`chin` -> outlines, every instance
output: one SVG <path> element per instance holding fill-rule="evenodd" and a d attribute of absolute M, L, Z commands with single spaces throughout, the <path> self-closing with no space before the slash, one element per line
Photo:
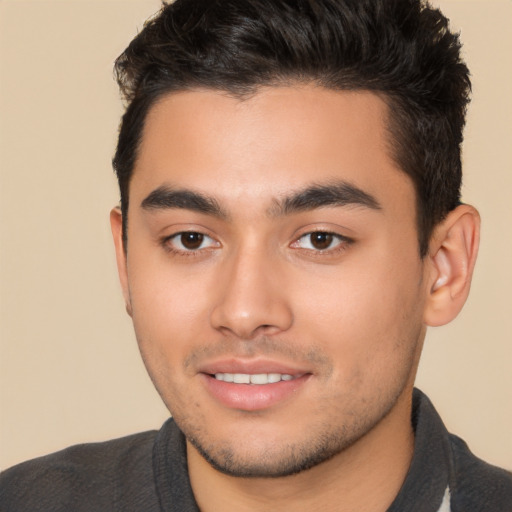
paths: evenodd
<path fill-rule="evenodd" d="M 202 429 L 193 434 L 182 428 L 189 442 L 206 461 L 215 469 L 230 476 L 244 478 L 275 478 L 289 476 L 308 470 L 335 457 L 356 443 L 373 429 L 389 412 L 385 411 L 375 418 L 359 418 L 356 423 L 339 425 L 326 429 L 326 425 L 308 424 L 303 427 L 303 433 L 296 436 L 296 441 L 290 441 L 294 436 L 288 431 L 285 439 L 274 437 L 271 441 L 268 435 L 252 433 L 251 439 L 227 434 L 224 439 L 207 439 L 207 433 Z"/>

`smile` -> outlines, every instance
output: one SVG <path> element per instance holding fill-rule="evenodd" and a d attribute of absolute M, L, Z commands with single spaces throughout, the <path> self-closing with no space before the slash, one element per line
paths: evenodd
<path fill-rule="evenodd" d="M 289 373 L 280 373 L 275 371 L 266 373 L 252 373 L 244 370 L 248 373 L 242 373 L 238 372 L 216 372 L 200 374 L 202 381 L 209 395 L 225 407 L 235 410 L 254 411 L 260 411 L 283 404 L 297 397 L 300 389 L 304 388 L 312 377 L 311 373 L 298 372 L 293 374 Z"/>
<path fill-rule="evenodd" d="M 276 383 L 282 381 L 288 381 L 293 380 L 298 377 L 289 374 L 271 373 L 248 374 L 240 373 L 216 373 L 214 376 L 216 380 L 230 383 L 241 384 L 263 385 Z"/>

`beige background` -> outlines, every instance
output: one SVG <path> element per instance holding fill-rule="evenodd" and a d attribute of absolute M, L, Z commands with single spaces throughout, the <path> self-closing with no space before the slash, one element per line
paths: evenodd
<path fill-rule="evenodd" d="M 0 4 L 0 131 L 0 216 L 0 309 L 1 360 L 0 365 L 0 466 L 4 468 L 19 461 L 53 451 L 73 443 L 105 439 L 160 426 L 167 415 L 143 368 L 119 291 L 108 225 L 108 211 L 117 201 L 117 189 L 110 165 L 121 108 L 111 70 L 113 61 L 149 15 L 159 7 L 158 0 L 60 0 L 3 0 Z M 462 30 L 466 56 L 474 76 L 474 100 L 470 112 L 464 151 L 465 171 L 464 199 L 478 206 L 483 217 L 483 240 L 471 298 L 459 319 L 450 326 L 430 331 L 418 380 L 439 409 L 449 429 L 463 436 L 477 454 L 495 463 L 512 469 L 512 200 L 512 96 L 511 92 L 512 8 L 511 0 L 438 0 L 455 27 Z"/>

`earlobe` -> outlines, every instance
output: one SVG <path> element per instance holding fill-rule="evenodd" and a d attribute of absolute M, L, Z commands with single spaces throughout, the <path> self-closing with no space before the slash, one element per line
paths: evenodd
<path fill-rule="evenodd" d="M 123 225 L 122 214 L 120 208 L 116 207 L 110 211 L 110 221 L 112 234 L 115 247 L 117 264 L 119 277 L 125 302 L 126 310 L 129 315 L 132 316 L 132 310 L 128 284 L 127 267 L 127 256 L 124 245 L 123 234 Z"/>
<path fill-rule="evenodd" d="M 476 209 L 468 205 L 461 205 L 454 210 L 437 226 L 431 240 L 429 257 L 429 280 L 428 295 L 424 315 L 425 325 L 434 326 L 444 325 L 454 319 L 463 307 L 469 293 L 473 271 L 478 251 L 480 224 L 480 218 Z"/>

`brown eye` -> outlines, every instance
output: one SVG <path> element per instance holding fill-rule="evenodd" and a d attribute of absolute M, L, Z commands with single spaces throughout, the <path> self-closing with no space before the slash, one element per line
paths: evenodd
<path fill-rule="evenodd" d="M 192 232 L 185 232 L 180 234 L 180 239 L 181 245 L 188 250 L 195 250 L 201 247 L 204 240 L 204 236 L 202 233 Z"/>
<path fill-rule="evenodd" d="M 319 250 L 323 250 L 327 249 L 331 246 L 334 239 L 333 234 L 325 232 L 314 232 L 309 235 L 310 239 L 311 246 Z"/>
<path fill-rule="evenodd" d="M 193 253 L 208 249 L 220 247 L 220 244 L 215 240 L 209 236 L 203 233 L 191 231 L 185 231 L 174 234 L 164 240 L 164 246 L 173 251 L 180 253 Z"/>
<path fill-rule="evenodd" d="M 304 249 L 311 251 L 330 253 L 336 249 L 340 249 L 350 244 L 352 240 L 342 235 L 325 231 L 313 231 L 303 235 L 291 245 L 292 247 Z"/>

